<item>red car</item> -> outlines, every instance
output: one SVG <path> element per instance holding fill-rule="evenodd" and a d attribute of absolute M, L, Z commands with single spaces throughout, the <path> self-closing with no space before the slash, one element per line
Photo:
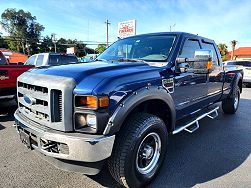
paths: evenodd
<path fill-rule="evenodd" d="M 16 93 L 16 83 L 17 77 L 29 69 L 35 67 L 32 65 L 19 65 L 21 64 L 14 65 L 10 65 L 1 51 L 0 52 L 0 100 L 5 100 L 12 99 L 15 97 Z"/>

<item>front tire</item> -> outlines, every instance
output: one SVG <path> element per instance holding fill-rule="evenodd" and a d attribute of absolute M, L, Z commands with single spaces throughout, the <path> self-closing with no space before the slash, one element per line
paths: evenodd
<path fill-rule="evenodd" d="M 229 114 L 234 114 L 237 110 L 239 105 L 240 97 L 240 90 L 237 84 L 234 88 L 232 95 L 231 95 L 222 101 L 222 108 L 224 113 Z"/>
<path fill-rule="evenodd" d="M 112 155 L 108 160 L 108 164 L 109 170 L 114 179 L 122 185 L 126 187 L 140 187 L 150 182 L 156 175 L 163 161 L 166 152 L 167 142 L 168 135 L 166 127 L 163 121 L 159 118 L 153 115 L 148 114 L 144 113 L 139 113 L 129 119 L 124 125 L 117 136 Z"/>

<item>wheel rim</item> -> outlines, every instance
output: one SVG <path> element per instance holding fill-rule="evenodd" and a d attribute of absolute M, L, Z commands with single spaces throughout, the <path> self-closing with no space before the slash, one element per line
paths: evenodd
<path fill-rule="evenodd" d="M 137 152 L 136 161 L 136 166 L 138 171 L 142 174 L 147 174 L 151 172 L 155 168 L 160 156 L 161 148 L 161 140 L 158 134 L 156 133 L 150 133 L 144 138 L 140 144 L 139 148 Z"/>
<path fill-rule="evenodd" d="M 234 108 L 237 109 L 239 101 L 239 95 L 237 94 L 234 99 Z"/>

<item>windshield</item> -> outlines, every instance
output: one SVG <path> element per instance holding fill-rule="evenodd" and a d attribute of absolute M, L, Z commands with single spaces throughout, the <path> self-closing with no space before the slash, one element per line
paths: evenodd
<path fill-rule="evenodd" d="M 230 62 L 227 62 L 227 65 L 236 65 L 240 66 L 251 67 L 251 62 L 247 61 L 234 61 Z"/>
<path fill-rule="evenodd" d="M 66 64 L 73 63 L 77 63 L 78 61 L 76 57 L 77 56 L 67 55 L 51 55 L 49 56 L 49 60 L 48 64 L 51 65 Z"/>
<path fill-rule="evenodd" d="M 0 54 L 0 65 L 5 65 L 6 63 L 5 59 L 1 53 Z"/>
<path fill-rule="evenodd" d="M 156 36 L 137 36 L 129 38 L 127 38 L 119 40 L 113 44 L 107 49 L 99 56 L 98 56 L 97 60 L 105 60 L 120 61 L 132 60 L 136 61 L 139 60 L 151 62 L 163 62 L 167 61 L 168 56 L 172 48 L 173 44 L 175 40 L 175 35 L 158 35 Z"/>

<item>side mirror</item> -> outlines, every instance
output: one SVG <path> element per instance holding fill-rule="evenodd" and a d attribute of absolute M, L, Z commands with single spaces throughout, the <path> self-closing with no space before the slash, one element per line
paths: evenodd
<path fill-rule="evenodd" d="M 194 58 L 177 58 L 176 61 L 178 65 L 182 65 L 178 68 L 182 69 L 186 70 L 181 72 L 192 72 L 198 74 L 207 74 L 211 72 L 212 72 L 213 67 L 212 56 L 212 51 L 210 50 L 196 50 L 194 56 Z M 184 63 L 187 65 L 184 67 L 182 67 L 183 62 Z"/>
<path fill-rule="evenodd" d="M 194 60 L 194 65 L 193 70 L 194 68 L 194 73 L 200 74 L 198 73 L 205 74 L 212 72 L 213 67 L 212 56 L 212 51 L 210 50 L 196 50 L 194 55 L 195 61 Z"/>

